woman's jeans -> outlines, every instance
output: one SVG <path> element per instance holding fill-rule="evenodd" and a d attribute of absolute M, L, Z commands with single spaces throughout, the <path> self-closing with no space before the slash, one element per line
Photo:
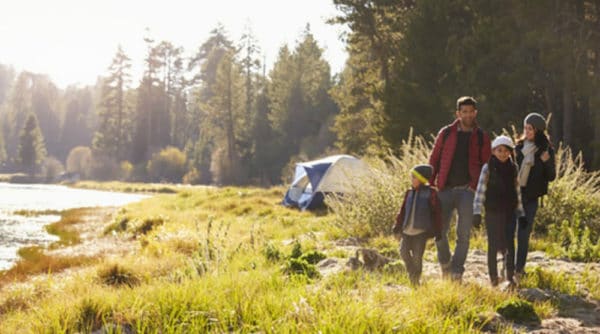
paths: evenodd
<path fill-rule="evenodd" d="M 525 228 L 518 226 L 517 233 L 517 243 L 516 260 L 516 264 L 515 268 L 517 273 L 523 273 L 526 263 L 528 252 L 530 235 L 534 225 L 534 220 L 537 212 L 538 206 L 538 198 L 530 201 L 523 204 L 524 209 L 527 220 L 527 224 Z"/>

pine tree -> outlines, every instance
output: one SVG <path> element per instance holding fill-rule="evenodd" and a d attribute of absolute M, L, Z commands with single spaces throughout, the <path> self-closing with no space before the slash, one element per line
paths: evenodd
<path fill-rule="evenodd" d="M 162 50 L 156 45 L 153 39 L 146 37 L 145 41 L 147 45 L 147 55 L 145 59 L 145 69 L 143 77 L 137 89 L 137 100 L 135 114 L 134 136 L 132 142 L 132 160 L 135 164 L 147 161 L 153 153 L 160 151 L 161 148 L 167 146 L 170 142 L 170 134 L 171 130 L 170 121 L 170 116 L 167 112 L 167 98 L 161 71 L 163 67 L 163 61 L 161 55 Z"/>
<path fill-rule="evenodd" d="M 191 116 L 189 137 L 187 145 L 188 160 L 192 162 L 194 168 L 200 173 L 202 182 L 208 183 L 213 179 L 211 172 L 211 157 L 218 146 L 216 133 L 218 129 L 213 122 L 214 118 L 211 114 L 212 109 L 209 103 L 216 104 L 217 93 L 215 91 L 217 80 L 219 65 L 226 54 L 234 51 L 233 43 L 228 39 L 224 26 L 218 25 L 211 33 L 210 37 L 203 43 L 188 65 L 192 78 L 190 84 L 192 85 L 190 101 L 191 109 Z"/>
<path fill-rule="evenodd" d="M 46 156 L 46 150 L 42 133 L 38 124 L 36 114 L 30 113 L 25 122 L 25 124 L 19 136 L 19 144 L 18 153 L 19 161 L 24 171 L 33 176 L 38 166 L 39 166 Z"/>
<path fill-rule="evenodd" d="M 240 165 L 240 145 L 241 134 L 248 125 L 244 123 L 243 86 L 243 79 L 240 65 L 236 62 L 234 50 L 225 53 L 218 67 L 216 81 L 212 89 L 215 94 L 206 104 L 208 117 L 213 127 L 213 137 L 219 148 L 212 162 L 212 173 L 220 176 L 216 183 L 225 184 L 234 184 L 242 181 L 242 169 Z"/>
<path fill-rule="evenodd" d="M 333 136 L 329 128 L 337 111 L 336 107 L 329 94 L 332 84 L 329 65 L 322 57 L 323 51 L 318 45 L 308 25 L 293 53 L 285 46 L 280 49 L 279 56 L 270 74 L 271 81 L 269 86 L 268 95 L 271 110 L 269 116 L 273 129 L 280 137 L 281 150 L 279 164 L 282 168 L 291 156 L 301 153 L 312 157 L 321 153 L 333 142 Z"/>
<path fill-rule="evenodd" d="M 109 67 L 109 75 L 103 82 L 99 116 L 100 122 L 99 127 L 94 137 L 93 146 L 96 151 L 105 156 L 110 157 L 117 162 L 125 158 L 126 149 L 129 145 L 130 121 L 130 116 L 129 107 L 126 102 L 126 94 L 131 76 L 129 72 L 131 68 L 130 59 L 119 46 L 110 66 Z"/>

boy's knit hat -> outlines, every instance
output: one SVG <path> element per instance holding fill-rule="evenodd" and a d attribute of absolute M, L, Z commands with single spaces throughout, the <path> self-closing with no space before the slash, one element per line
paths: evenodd
<path fill-rule="evenodd" d="M 411 174 L 415 176 L 418 180 L 424 184 L 428 183 L 430 178 L 433 174 L 433 168 L 431 165 L 427 164 L 420 164 L 422 165 L 417 165 L 411 169 Z"/>
<path fill-rule="evenodd" d="M 524 121 L 524 125 L 529 124 L 533 126 L 535 130 L 544 131 L 546 128 L 546 121 L 544 117 L 541 114 L 537 113 L 530 113 L 525 117 Z"/>
<path fill-rule="evenodd" d="M 514 144 L 511 138 L 502 134 L 494 139 L 491 145 L 492 150 L 501 145 L 503 145 L 507 147 L 507 148 L 514 149 Z"/>

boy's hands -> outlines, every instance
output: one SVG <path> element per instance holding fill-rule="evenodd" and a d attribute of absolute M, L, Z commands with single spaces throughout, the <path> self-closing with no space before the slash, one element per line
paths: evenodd
<path fill-rule="evenodd" d="M 473 216 L 473 220 L 472 224 L 474 228 L 479 229 L 481 226 L 482 219 L 481 214 L 476 214 L 474 215 Z"/>

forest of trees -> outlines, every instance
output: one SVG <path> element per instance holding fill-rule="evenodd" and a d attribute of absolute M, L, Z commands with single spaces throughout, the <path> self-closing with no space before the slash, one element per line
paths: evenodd
<path fill-rule="evenodd" d="M 145 37 L 147 48 L 142 79 L 134 83 L 131 72 L 132 61 L 119 46 L 110 65 L 94 86 L 58 89 L 47 76 L 28 72 L 17 73 L 12 67 L 0 64 L 0 172 L 7 173 L 23 172 L 48 177 L 63 170 L 79 173 L 84 179 L 264 185 L 280 183 L 293 162 L 334 153 L 362 155 L 392 153 L 414 128 L 415 133 L 428 136 L 450 121 L 456 97 L 470 94 L 480 101 L 478 120 L 485 129 L 497 132 L 514 124 L 520 130 L 523 116 L 534 111 L 551 116 L 550 131 L 554 144 L 563 143 L 583 152 L 587 168 L 600 168 L 600 1 L 514 1 L 502 2 L 455 0 L 441 2 L 433 0 L 333 0 L 339 13 L 329 23 L 346 25 L 349 31 L 344 37 L 349 57 L 342 72 L 334 75 L 308 25 L 293 47 L 282 46 L 268 73 L 258 43 L 249 29 L 238 42 L 230 39 L 224 27 L 218 25 L 191 57 L 184 57 L 183 47 Z"/>
<path fill-rule="evenodd" d="M 283 46 L 272 69 L 267 74 L 259 46 L 249 29 L 236 44 L 229 39 L 224 27 L 218 25 L 191 58 L 183 58 L 183 49 L 168 42 L 144 38 L 147 48 L 142 79 L 137 84 L 131 80 L 131 60 L 120 46 L 106 72 L 93 87 L 70 87 L 63 91 L 57 88 L 47 76 L 27 72 L 17 73 L 9 66 L 0 65 L 0 115 L 2 134 L 0 138 L 0 158 L 3 173 L 23 172 L 46 176 L 64 166 L 64 170 L 77 173 L 84 178 L 103 180 L 117 179 L 134 181 L 179 182 L 215 184 L 273 184 L 281 182 L 282 171 L 289 162 L 316 156 L 333 147 L 335 136 L 331 129 L 338 108 L 329 94 L 334 83 L 329 64 L 323 59 L 322 52 L 308 25 L 293 49 Z M 21 147 L 27 141 L 27 155 Z"/>

